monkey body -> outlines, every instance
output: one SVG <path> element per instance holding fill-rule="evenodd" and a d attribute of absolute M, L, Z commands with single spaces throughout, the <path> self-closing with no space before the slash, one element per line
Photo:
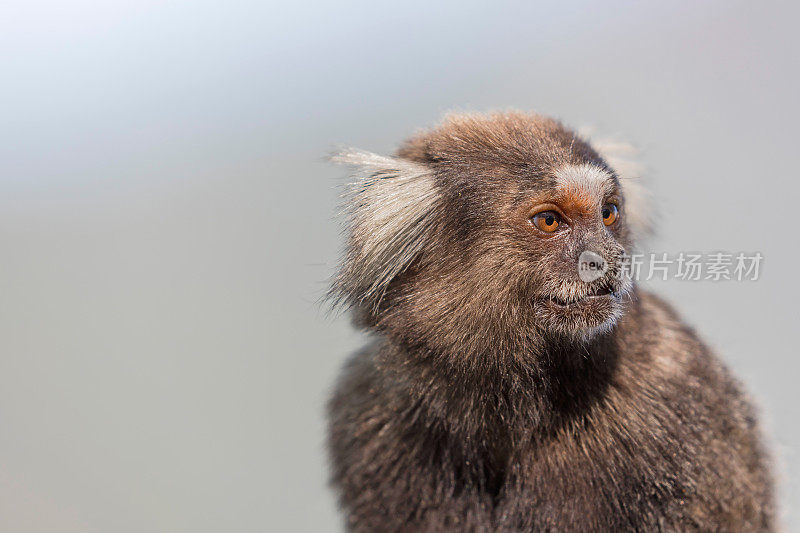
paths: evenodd
<path fill-rule="evenodd" d="M 751 410 L 737 383 L 666 305 L 651 295 L 642 294 L 609 342 L 614 361 L 590 359 L 598 355 L 581 347 L 558 347 L 558 356 L 572 359 L 550 382 L 527 382 L 498 370 L 492 389 L 473 389 L 456 373 L 403 369 L 408 354 L 380 339 L 352 358 L 331 401 L 331 445 L 335 484 L 340 488 L 350 527 L 356 531 L 761 531 L 771 529 L 770 486 Z M 589 389 L 580 383 L 590 373 L 598 381 Z"/>
<path fill-rule="evenodd" d="M 616 220 L 604 227 L 588 216 L 596 211 L 605 219 L 608 205 L 627 211 L 617 176 L 597 154 L 557 123 L 536 116 L 504 115 L 485 118 L 466 118 L 409 142 L 399 156 L 433 169 L 434 199 L 426 208 L 424 197 L 411 217 L 419 234 L 389 221 L 356 212 L 350 247 L 336 290 L 356 311 L 361 325 L 374 333 L 374 340 L 349 361 L 329 403 L 329 445 L 333 476 L 350 531 L 768 531 L 773 529 L 772 484 L 752 409 L 738 383 L 711 352 L 662 300 L 610 276 L 590 284 L 575 278 L 574 258 L 587 246 L 608 260 L 614 273 L 622 252 L 632 243 L 631 229 Z M 370 175 L 386 181 L 398 177 L 396 162 Z M 370 180 L 358 193 L 388 197 L 368 188 L 388 185 Z M 429 177 L 421 167 L 409 167 L 406 176 Z M 382 238 L 365 235 L 358 225 L 371 226 Z M 409 178 L 414 197 L 426 189 Z M 402 235 L 402 246 L 385 243 L 392 235 Z M 556 220 L 569 229 L 551 237 Z M 403 207 L 402 191 L 392 190 L 392 197 Z M 488 173 L 504 176 L 495 184 L 485 177 Z M 358 205 L 369 206 L 371 199 L 362 196 Z"/>

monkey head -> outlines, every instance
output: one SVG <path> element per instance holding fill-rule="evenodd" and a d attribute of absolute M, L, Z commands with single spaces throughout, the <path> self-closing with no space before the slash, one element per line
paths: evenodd
<path fill-rule="evenodd" d="M 555 120 L 535 115 L 508 113 L 449 117 L 440 127 L 417 135 L 404 144 L 394 158 L 356 151 L 343 151 L 333 159 L 357 168 L 359 173 L 346 198 L 348 245 L 332 292 L 339 301 L 357 309 L 363 323 L 408 344 L 463 354 L 502 350 L 516 351 L 549 339 L 588 340 L 611 329 L 624 312 L 632 282 L 622 274 L 625 251 L 631 248 L 636 218 L 620 173 L 588 143 Z"/>

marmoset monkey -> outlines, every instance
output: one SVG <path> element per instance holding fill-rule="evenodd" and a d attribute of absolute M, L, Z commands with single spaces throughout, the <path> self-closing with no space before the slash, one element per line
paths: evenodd
<path fill-rule="evenodd" d="M 619 167 L 558 121 L 532 114 L 458 115 L 404 143 L 394 158 L 347 150 L 334 158 L 359 170 L 348 199 L 348 242 L 332 293 L 337 302 L 353 310 L 360 325 L 373 333 L 375 338 L 349 361 L 329 403 L 329 444 L 333 479 L 350 531 L 768 531 L 774 528 L 772 484 L 753 410 L 739 383 L 668 305 L 655 296 L 637 289 L 629 276 L 619 276 L 626 251 L 632 248 L 640 215 Z M 578 267 L 580 254 L 588 251 L 601 257 L 607 268 L 596 280 L 583 280 Z"/>

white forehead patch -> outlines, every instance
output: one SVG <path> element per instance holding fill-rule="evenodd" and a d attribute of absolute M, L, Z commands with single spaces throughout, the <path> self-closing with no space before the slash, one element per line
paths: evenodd
<path fill-rule="evenodd" d="M 605 170 L 592 164 L 582 164 L 580 165 L 566 165 L 560 168 L 555 174 L 557 185 L 560 189 L 567 193 L 592 198 L 601 199 L 613 192 L 613 176 Z"/>

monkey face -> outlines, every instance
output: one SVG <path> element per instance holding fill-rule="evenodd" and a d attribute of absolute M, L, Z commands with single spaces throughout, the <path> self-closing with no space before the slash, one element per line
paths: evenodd
<path fill-rule="evenodd" d="M 454 315 L 465 317 L 463 325 L 449 327 L 463 334 L 467 324 L 485 329 L 487 335 L 506 329 L 522 328 L 536 331 L 539 336 L 585 340 L 610 329 L 622 315 L 632 283 L 623 271 L 625 251 L 630 245 L 625 198 L 616 174 L 600 159 L 565 159 L 545 160 L 533 151 L 530 166 L 504 162 L 490 167 L 477 165 L 478 171 L 459 169 L 458 177 L 440 172 L 439 179 L 445 192 L 440 208 L 445 213 L 437 239 L 421 254 L 423 258 L 404 280 L 408 289 L 401 293 L 404 301 L 425 302 L 415 310 L 432 308 L 430 321 L 455 321 Z"/>
<path fill-rule="evenodd" d="M 517 259 L 528 265 L 534 272 L 527 286 L 537 324 L 546 332 L 573 337 L 588 337 L 610 328 L 624 311 L 623 299 L 632 288 L 632 283 L 623 270 L 623 262 L 628 236 L 625 220 L 624 199 L 617 178 L 609 169 L 590 163 L 565 163 L 555 168 L 532 189 L 523 189 L 520 205 L 511 211 L 512 220 L 518 227 L 515 235 L 521 241 L 516 248 L 520 254 Z"/>

